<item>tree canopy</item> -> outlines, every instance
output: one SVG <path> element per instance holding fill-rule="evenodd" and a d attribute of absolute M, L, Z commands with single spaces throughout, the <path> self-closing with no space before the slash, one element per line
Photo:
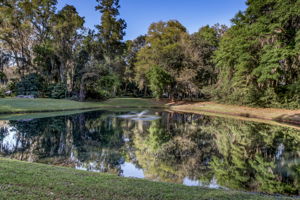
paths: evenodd
<path fill-rule="evenodd" d="M 95 9 L 101 13 L 100 21 L 95 30 L 90 30 L 84 27 L 84 17 L 80 17 L 74 6 L 68 5 L 57 11 L 57 0 L 1 0 L 0 5 L 0 58 L 1 84 L 16 93 L 19 81 L 26 80 L 27 75 L 41 76 L 43 88 L 38 94 L 43 97 L 50 97 L 54 88 L 61 88 L 60 93 L 64 93 L 63 98 L 67 97 L 82 100 L 89 98 L 93 99 L 127 95 L 134 96 L 152 96 L 158 98 L 167 97 L 174 100 L 187 99 L 209 99 L 222 102 L 255 106 L 297 108 L 300 104 L 300 29 L 300 2 L 296 0 L 247 0 L 247 10 L 238 12 L 233 18 L 231 27 L 219 24 L 200 27 L 196 33 L 190 33 L 178 20 L 161 21 L 152 23 L 149 27 L 146 35 L 142 35 L 133 40 L 124 41 L 127 24 L 120 16 L 120 7 L 119 0 L 96 0 L 97 4 Z M 20 79 L 16 80 L 3 72 L 6 67 L 14 68 Z"/>

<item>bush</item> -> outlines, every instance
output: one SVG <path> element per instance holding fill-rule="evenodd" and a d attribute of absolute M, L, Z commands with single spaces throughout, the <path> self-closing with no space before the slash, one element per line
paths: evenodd
<path fill-rule="evenodd" d="M 9 81 L 7 85 L 7 89 L 12 92 L 12 95 L 15 95 L 17 90 L 17 82 L 14 78 L 14 80 Z"/>
<path fill-rule="evenodd" d="M 21 81 L 16 84 L 16 91 L 17 95 L 32 95 L 36 97 L 39 97 L 42 93 L 44 82 L 42 77 L 37 74 L 31 73 L 33 74 L 30 74 L 21 79 Z"/>
<path fill-rule="evenodd" d="M 108 98 L 116 96 L 116 93 L 120 85 L 119 77 L 113 74 L 108 74 L 110 75 L 103 76 L 97 81 L 96 90 L 99 94 L 101 98 Z"/>
<path fill-rule="evenodd" d="M 65 85 L 61 83 L 57 83 L 59 84 L 53 85 L 51 92 L 51 96 L 49 97 L 57 99 L 61 99 L 66 97 L 67 89 Z"/>
<path fill-rule="evenodd" d="M 4 87 L 0 87 L 0 98 L 4 98 L 5 96 L 5 88 Z"/>
<path fill-rule="evenodd" d="M 6 84 L 8 80 L 6 74 L 5 76 L 4 72 L 0 72 L 0 83 L 2 84 Z"/>

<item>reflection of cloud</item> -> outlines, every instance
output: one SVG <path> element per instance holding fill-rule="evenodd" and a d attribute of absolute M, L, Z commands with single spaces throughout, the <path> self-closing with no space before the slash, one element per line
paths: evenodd
<path fill-rule="evenodd" d="M 283 154 L 284 150 L 285 149 L 284 144 L 281 143 L 277 148 L 276 155 L 275 154 L 276 159 L 280 159 L 281 155 Z"/>
<path fill-rule="evenodd" d="M 191 186 L 197 186 L 204 187 L 212 189 L 225 189 L 227 188 L 220 186 L 217 182 L 217 180 L 214 176 L 212 179 L 209 183 L 205 183 L 201 181 L 197 180 L 192 180 L 187 177 L 185 179 L 184 177 L 183 183 L 184 185 Z"/>
<path fill-rule="evenodd" d="M 213 178 L 210 182 L 209 186 L 207 187 L 214 189 L 219 189 L 224 187 L 221 187 L 221 186 L 217 184 L 217 180 L 214 176 Z"/>
<path fill-rule="evenodd" d="M 123 170 L 122 176 L 126 177 L 143 178 L 145 177 L 143 170 L 138 168 L 133 164 L 128 162 L 126 162 L 121 166 L 122 172 Z"/>
<path fill-rule="evenodd" d="M 99 169 L 99 166 L 97 162 L 95 161 L 93 162 L 86 163 L 78 162 L 77 163 L 75 167 L 76 169 L 81 170 L 95 172 L 101 172 L 105 169 L 100 170 L 102 169 Z M 102 168 L 101 165 L 100 168 Z"/>
<path fill-rule="evenodd" d="M 3 137 L 2 144 L 0 142 L 0 150 L 3 151 L 13 152 L 15 149 L 22 148 L 22 144 L 19 142 L 18 141 L 17 131 L 13 128 L 11 127 L 7 127 L 7 133 L 8 133 L 4 138 Z"/>
<path fill-rule="evenodd" d="M 187 177 L 185 179 L 184 177 L 183 183 L 184 185 L 191 186 L 199 186 L 202 184 L 197 180 L 192 180 Z"/>

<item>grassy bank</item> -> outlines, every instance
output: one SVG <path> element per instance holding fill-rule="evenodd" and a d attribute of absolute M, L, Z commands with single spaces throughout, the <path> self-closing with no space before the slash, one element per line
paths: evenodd
<path fill-rule="evenodd" d="M 0 101 L 0 114 L 18 113 L 31 112 L 39 112 L 56 111 L 77 110 L 81 109 L 102 108 L 109 107 L 116 108 L 120 107 L 137 108 L 141 107 L 146 108 L 162 107 L 164 105 L 150 99 L 136 98 L 116 98 L 101 102 L 80 102 L 68 100 L 50 99 L 44 99 L 40 98 L 34 99 L 7 98 L 2 98 Z"/>
<path fill-rule="evenodd" d="M 175 111 L 202 113 L 210 113 L 225 116 L 231 116 L 254 120 L 275 121 L 296 124 L 300 124 L 300 110 L 275 109 L 271 108 L 255 108 L 233 105 L 227 105 L 210 102 L 179 102 L 171 103 L 167 101 L 155 101 L 154 99 L 136 98 L 114 98 L 107 101 L 97 102 L 80 102 L 68 100 L 46 99 L 31 99 L 3 98 L 0 101 L 0 119 L 3 119 L 3 114 L 24 113 L 37 112 L 70 111 L 72 110 L 110 108 L 169 108 Z"/>
<path fill-rule="evenodd" d="M 167 104 L 172 110 L 177 111 L 188 112 L 201 113 L 205 112 L 208 113 L 212 113 L 223 116 L 233 116 L 242 118 L 253 119 L 265 120 L 296 124 L 300 124 L 300 110 L 277 109 L 275 108 L 255 108 L 243 106 L 231 105 L 220 104 L 212 102 L 179 102 Z"/>
<path fill-rule="evenodd" d="M 274 199 L 274 197 L 257 194 L 252 194 L 234 191 L 206 189 L 197 187 L 191 187 L 175 184 L 153 182 L 140 179 L 124 178 L 113 175 L 81 171 L 73 169 L 39 164 L 35 164 L 11 160 L 0 158 L 0 199 L 63 199 L 90 199 L 113 200 L 177 200 L 202 200 L 206 199 L 217 200 L 234 200 L 261 199 L 263 200 Z M 282 197 L 283 198 L 276 197 L 276 199 L 291 199 Z"/>

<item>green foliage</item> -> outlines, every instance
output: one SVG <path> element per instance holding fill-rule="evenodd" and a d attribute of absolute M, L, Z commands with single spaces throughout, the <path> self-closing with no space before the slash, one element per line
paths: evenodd
<path fill-rule="evenodd" d="M 43 76 L 45 80 L 49 82 L 53 80 L 57 81 L 58 79 L 59 81 L 59 65 L 60 65 L 58 56 L 55 53 L 54 49 L 53 44 L 52 44 L 48 42 L 48 44 L 38 45 L 34 47 L 34 52 L 35 56 L 34 63 L 36 64 L 38 72 Z"/>
<path fill-rule="evenodd" d="M 21 81 L 16 84 L 16 91 L 17 95 L 32 95 L 36 97 L 38 97 L 42 95 L 42 91 L 44 87 L 44 81 L 42 77 L 40 75 L 32 73 L 33 74 L 30 74 L 21 79 Z"/>
<path fill-rule="evenodd" d="M 219 82 L 216 86 L 215 98 L 225 102 L 250 105 L 283 107 L 299 107 L 296 90 L 291 90 L 298 81 L 300 76 L 299 43 L 299 26 L 292 22 L 299 18 L 300 14 L 299 9 L 299 1 L 290 1 L 286 0 L 272 1 L 263 1 L 249 0 L 247 3 L 248 7 L 246 11 L 238 13 L 232 21 L 235 23 L 222 38 L 219 49 L 215 53 L 214 61 L 219 69 Z M 249 99 L 245 95 L 250 90 L 255 95 Z"/>
<path fill-rule="evenodd" d="M 105 99 L 106 98 L 115 97 L 117 90 L 118 89 L 120 85 L 120 81 L 119 77 L 114 74 L 110 74 L 108 75 L 107 75 L 100 77 L 101 78 L 97 81 L 96 86 L 97 87 L 96 90 L 100 95 L 101 97 Z"/>
<path fill-rule="evenodd" d="M 4 98 L 5 96 L 5 90 L 6 92 L 5 87 L 0 87 L 0 98 Z"/>
<path fill-rule="evenodd" d="M 154 96 L 159 97 L 163 90 L 169 97 L 174 99 L 177 98 L 198 97 L 202 95 L 200 89 L 205 86 L 214 84 L 216 81 L 217 72 L 212 62 L 212 55 L 218 46 L 219 40 L 226 28 L 222 26 L 217 25 L 213 27 L 206 26 L 201 28 L 197 33 L 190 35 L 186 32 L 186 28 L 176 20 L 172 20 L 165 22 L 158 22 L 150 25 L 146 39 L 146 45 L 138 51 L 135 67 L 136 74 L 135 79 L 140 90 L 148 90 L 148 85 Z M 151 82 L 147 73 L 155 66 L 159 66 L 171 77 L 166 77 L 166 79 L 172 79 L 172 87 L 159 86 L 159 91 Z"/>
<path fill-rule="evenodd" d="M 8 80 L 7 77 L 5 73 L 0 71 L 0 82 L 1 84 L 5 84 Z"/>
<path fill-rule="evenodd" d="M 53 28 L 52 26 L 53 34 L 53 48 L 55 52 L 55 56 L 51 59 L 58 59 L 60 64 L 59 69 L 59 79 L 61 83 L 68 83 L 68 88 L 69 92 L 71 92 L 73 85 L 72 86 L 74 76 L 75 66 L 75 53 L 77 49 L 77 43 L 80 37 L 79 30 L 83 29 L 84 22 L 84 18 L 79 15 L 75 7 L 70 5 L 66 5 L 54 16 L 53 21 Z M 52 52 L 53 51 L 51 46 L 49 47 L 44 47 L 44 51 L 48 51 Z"/>
<path fill-rule="evenodd" d="M 11 91 L 13 95 L 15 95 L 17 90 L 17 80 L 13 79 L 14 80 L 9 81 L 7 85 L 7 89 Z"/>
<path fill-rule="evenodd" d="M 51 98 L 57 99 L 61 99 L 66 98 L 67 90 L 66 86 L 64 85 L 66 84 L 58 83 L 57 84 L 53 84 L 49 86 L 48 87 L 47 91 L 48 95 L 47 96 Z"/>
<path fill-rule="evenodd" d="M 147 77 L 149 81 L 149 85 L 151 90 L 152 90 L 154 97 L 159 98 L 163 95 L 164 91 L 168 91 L 172 86 L 172 84 L 174 81 L 171 75 L 165 71 L 165 70 L 158 66 L 153 66 L 147 74 Z"/>
<path fill-rule="evenodd" d="M 96 26 L 99 32 L 99 41 L 100 47 L 104 55 L 105 60 L 108 64 L 112 64 L 116 57 L 121 55 L 124 48 L 125 47 L 122 41 L 125 34 L 126 24 L 125 20 L 118 18 L 119 14 L 119 0 L 96 0 L 100 4 L 96 6 L 96 10 L 99 10 L 101 13 L 101 24 Z"/>
<path fill-rule="evenodd" d="M 198 32 L 189 34 L 184 26 L 177 20 L 161 21 L 151 24 L 146 35 L 139 37 L 132 41 L 123 42 L 126 26 L 125 20 L 120 18 L 120 5 L 119 0 L 97 0 L 96 10 L 101 13 L 101 20 L 95 31 L 84 29 L 84 18 L 80 16 L 74 6 L 68 5 L 57 11 L 57 0 L 30 1 L 10 0 L 4 0 L 0 7 L 0 83 L 6 83 L 12 77 L 5 77 L 3 68 L 11 63 L 15 63 L 19 77 L 24 77 L 33 72 L 39 74 L 45 81 L 46 85 L 65 84 L 68 96 L 75 95 L 82 101 L 86 98 L 106 98 L 118 95 L 151 96 L 159 97 L 164 93 L 172 99 L 197 98 L 209 97 L 220 102 L 255 106 L 296 108 L 300 108 L 298 85 L 300 77 L 300 63 L 299 54 L 300 50 L 299 1 L 293 0 L 247 0 L 247 10 L 238 12 L 232 20 L 233 24 L 229 29 L 223 25 L 205 26 L 200 28 Z M 62 89 L 60 85 L 53 96 L 61 99 Z M 163 70 L 160 76 L 157 69 L 151 69 L 157 65 Z M 52 97 L 51 91 L 46 96 Z M 23 87 L 21 93 L 26 93 Z"/>

